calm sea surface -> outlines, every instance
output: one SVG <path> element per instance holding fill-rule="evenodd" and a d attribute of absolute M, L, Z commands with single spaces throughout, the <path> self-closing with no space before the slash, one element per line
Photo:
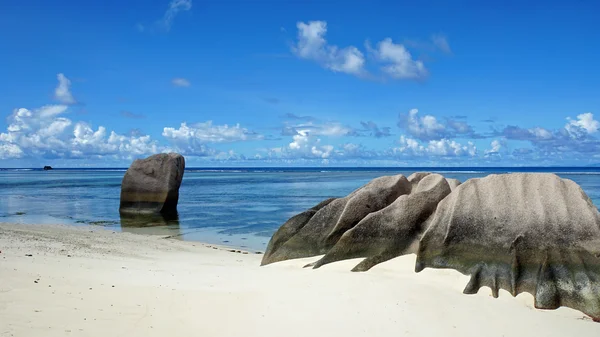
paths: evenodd
<path fill-rule="evenodd" d="M 139 224 L 120 218 L 118 210 L 119 204 L 120 184 L 126 169 L 57 169 L 50 171 L 19 169 L 0 169 L 0 222 L 43 224 L 91 224 L 123 231 L 168 235 L 185 240 L 190 240 L 241 247 L 262 251 L 275 230 L 290 217 L 316 204 L 326 198 L 344 196 L 374 178 L 384 175 L 403 174 L 408 175 L 416 171 L 436 172 L 461 181 L 494 173 L 515 172 L 552 172 L 577 182 L 591 198 L 596 206 L 600 206 L 600 168 L 404 168 L 311 168 L 209 169 L 186 169 L 180 192 L 179 219 L 166 221 L 160 218 L 144 220 L 149 226 L 139 228 Z"/>

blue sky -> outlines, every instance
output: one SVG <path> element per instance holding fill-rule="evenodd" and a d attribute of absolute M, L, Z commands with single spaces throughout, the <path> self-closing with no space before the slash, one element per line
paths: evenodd
<path fill-rule="evenodd" d="M 189 166 L 442 166 L 585 165 L 600 163 L 600 87 L 598 2 L 592 1 L 451 1 L 287 1 L 283 0 L 241 1 L 156 0 L 151 1 L 43 1 L 21 0 L 0 3 L 1 82 L 0 87 L 0 167 L 61 166 L 127 166 L 133 159 L 160 152 L 176 151 L 185 155 Z"/>

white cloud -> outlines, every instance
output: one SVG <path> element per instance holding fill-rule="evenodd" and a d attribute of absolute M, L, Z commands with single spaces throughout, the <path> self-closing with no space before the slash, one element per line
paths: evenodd
<path fill-rule="evenodd" d="M 430 140 L 449 139 L 458 137 L 467 138 L 480 138 L 484 137 L 476 133 L 470 125 L 465 122 L 447 118 L 442 122 L 432 115 L 419 116 L 419 111 L 416 109 L 411 109 L 407 114 L 401 113 L 399 117 L 398 127 L 404 130 L 411 136 L 420 140 Z"/>
<path fill-rule="evenodd" d="M 16 109 L 9 119 L 9 125 L 6 132 L 0 134 L 0 146 L 3 152 L 11 152 L 13 157 L 35 156 L 70 158 L 112 156 L 116 158 L 130 158 L 138 155 L 155 153 L 160 151 L 156 142 L 151 140 L 149 136 L 124 136 L 111 132 L 109 138 L 105 127 L 101 126 L 95 131 L 87 123 L 81 122 L 73 123 L 70 119 L 47 113 L 53 110 L 59 111 L 55 106 L 47 106 L 36 110 Z"/>
<path fill-rule="evenodd" d="M 435 140 L 431 140 L 423 145 L 417 140 L 402 135 L 399 140 L 399 146 L 393 149 L 394 153 L 413 156 L 422 156 L 429 155 L 433 156 L 450 157 L 468 156 L 473 157 L 477 155 L 477 149 L 473 142 L 468 142 L 464 145 L 452 140 L 445 139 Z"/>
<path fill-rule="evenodd" d="M 382 67 L 382 71 L 393 78 L 400 79 L 421 79 L 426 77 L 428 73 L 422 61 L 413 60 L 412 56 L 403 44 L 396 44 L 389 38 L 387 38 L 378 43 L 376 49 L 368 48 L 375 56 L 379 61 L 388 64 Z"/>
<path fill-rule="evenodd" d="M 469 156 L 474 157 L 477 153 L 476 148 L 473 142 L 468 141 L 466 145 L 462 145 L 456 141 L 444 139 L 439 140 L 431 140 L 428 145 L 427 149 L 428 153 L 435 155 L 444 156 Z"/>
<path fill-rule="evenodd" d="M 187 79 L 183 78 L 176 78 L 172 79 L 172 84 L 179 87 L 188 87 L 192 84 Z"/>
<path fill-rule="evenodd" d="M 484 151 L 485 155 L 487 156 L 492 155 L 499 154 L 502 147 L 502 143 L 498 140 L 493 140 L 490 145 L 491 145 L 491 148 L 489 149 Z"/>
<path fill-rule="evenodd" d="M 598 131 L 600 127 L 600 122 L 594 119 L 593 114 L 588 112 L 578 115 L 576 120 L 572 120 L 571 118 L 567 118 L 568 122 L 565 126 L 565 129 L 570 133 L 577 133 L 581 130 L 585 130 L 588 134 L 592 134 Z"/>
<path fill-rule="evenodd" d="M 164 127 L 162 135 L 165 137 L 172 140 L 184 140 L 195 139 L 204 143 L 223 143 L 241 141 L 261 139 L 264 137 L 263 136 L 243 128 L 238 124 L 232 126 L 226 125 L 213 125 L 212 121 L 206 121 L 208 122 L 194 124 L 189 126 L 185 122 L 180 125 L 179 129 L 168 127 Z"/>
<path fill-rule="evenodd" d="M 157 142 L 152 140 L 150 136 L 146 135 L 136 136 L 127 136 L 118 134 L 113 131 L 107 136 L 108 133 L 105 127 L 100 126 L 95 131 L 89 124 L 82 122 L 77 122 L 72 133 L 74 137 L 70 139 L 70 150 L 71 156 L 75 157 L 79 154 L 86 156 L 112 156 L 122 158 L 129 158 L 152 154 L 161 152 L 161 148 L 158 146 Z"/>
<path fill-rule="evenodd" d="M 300 157 L 307 158 L 314 157 L 319 158 L 326 159 L 330 157 L 334 148 L 333 146 L 329 145 L 321 145 L 321 140 L 311 135 L 305 131 L 300 131 L 298 134 L 293 136 L 293 140 L 288 146 L 288 154 L 294 157 Z"/>
<path fill-rule="evenodd" d="M 352 46 L 341 48 L 334 45 L 329 45 L 325 39 L 325 35 L 327 31 L 327 23 L 324 21 L 312 21 L 307 23 L 301 22 L 297 22 L 298 34 L 298 42 L 292 49 L 296 55 L 302 58 L 316 61 L 324 67 L 335 72 L 341 72 L 356 75 L 360 75 L 364 73 L 365 57 L 356 47 Z"/>
<path fill-rule="evenodd" d="M 213 143 L 228 143 L 241 141 L 258 140 L 265 138 L 259 134 L 242 127 L 238 124 L 232 126 L 226 125 L 214 125 L 211 120 L 206 122 L 189 125 L 185 122 L 181 124 L 179 128 L 165 127 L 161 135 L 166 138 L 177 150 L 185 154 L 192 154 L 202 156 L 212 155 L 217 153 L 215 151 L 207 147 L 206 144 Z"/>
<path fill-rule="evenodd" d="M 550 161 L 556 161 L 564 159 L 566 155 L 573 160 L 577 160 L 581 162 L 591 160 L 591 154 L 599 153 L 600 149 L 600 141 L 596 135 L 600 127 L 600 123 L 594 119 L 593 113 L 587 113 L 579 114 L 575 119 L 567 118 L 567 124 L 562 128 L 553 130 L 549 130 L 541 127 L 536 127 L 527 129 L 516 126 L 507 126 L 496 134 L 510 140 L 529 141 L 534 148 L 528 150 L 527 156 Z M 515 150 L 515 154 L 520 157 L 524 157 L 520 151 Z"/>
<path fill-rule="evenodd" d="M 5 158 L 38 157 L 76 158 L 95 156 L 99 157 L 110 156 L 114 158 L 129 159 L 133 156 L 156 153 L 161 151 L 156 142 L 151 140 L 149 136 L 126 136 L 117 134 L 113 132 L 108 133 L 105 127 L 101 126 L 95 131 L 87 123 L 81 122 L 74 123 L 68 118 L 61 116 L 68 111 L 68 105 L 47 105 L 36 109 L 17 108 L 7 119 L 8 125 L 5 132 L 0 133 L 0 157 Z M 66 103 L 71 103 L 75 100 L 69 100 L 69 81 L 61 74 L 58 75 L 59 85 L 55 93 L 57 98 Z"/>
<path fill-rule="evenodd" d="M 0 133 L 0 141 L 5 142 L 24 149 L 47 149 L 51 146 L 57 144 L 63 147 L 63 142 L 60 133 L 64 131 L 66 127 L 70 125 L 70 120 L 57 116 L 63 113 L 67 110 L 67 106 L 61 105 L 47 105 L 35 110 L 31 110 L 24 108 L 15 109 L 11 115 L 7 119 L 8 123 L 7 132 Z"/>
<path fill-rule="evenodd" d="M 57 118 L 50 123 L 50 124 L 39 129 L 37 133 L 43 138 L 52 137 L 57 136 L 61 134 L 72 124 L 71 120 L 64 118 Z"/>
<path fill-rule="evenodd" d="M 355 46 L 339 47 L 328 42 L 325 37 L 328 28 L 326 21 L 311 21 L 307 23 L 303 22 L 297 22 L 297 40 L 292 50 L 298 57 L 314 61 L 318 63 L 323 67 L 335 72 L 341 72 L 367 78 L 372 78 L 367 69 L 367 63 L 364 53 Z M 402 80 L 419 80 L 427 77 L 428 71 L 422 61 L 413 59 L 412 55 L 403 44 L 394 43 L 391 38 L 386 38 L 377 43 L 376 48 L 372 48 L 369 42 L 365 42 L 366 50 L 373 55 L 372 61 L 381 64 L 380 69 L 384 76 Z M 445 52 L 450 53 L 450 47 L 445 37 L 436 35 L 429 44 Z"/>
<path fill-rule="evenodd" d="M 329 136 L 338 137 L 348 135 L 353 132 L 352 128 L 345 126 L 339 123 L 331 122 L 318 123 L 312 122 L 308 122 L 310 123 L 305 123 L 285 126 L 281 133 L 284 135 L 290 135 L 292 136 L 300 133 L 304 133 L 316 136 Z"/>
<path fill-rule="evenodd" d="M 425 152 L 425 148 L 421 145 L 420 145 L 418 141 L 414 139 L 406 137 L 402 135 L 399 140 L 399 147 L 394 149 L 395 152 L 410 154 L 415 155 L 421 155 Z"/>
<path fill-rule="evenodd" d="M 64 74 L 60 73 L 56 76 L 59 82 L 55 90 L 54 94 L 54 98 L 60 102 L 68 105 L 77 103 L 70 90 L 71 82 Z"/>
<path fill-rule="evenodd" d="M 9 143 L 4 143 L 0 142 L 0 159 L 11 159 L 20 158 L 24 155 L 23 152 L 17 145 Z"/>
<path fill-rule="evenodd" d="M 168 32 L 169 31 L 175 18 L 179 12 L 188 11 L 192 8 L 192 0 L 173 0 L 169 3 L 169 7 L 165 13 L 162 22 Z"/>
<path fill-rule="evenodd" d="M 551 139 L 553 136 L 551 132 L 546 129 L 540 127 L 536 127 L 528 130 L 533 136 L 539 140 L 544 140 Z"/>
<path fill-rule="evenodd" d="M 419 139 L 424 139 L 422 140 L 430 139 L 443 138 L 446 134 L 446 127 L 437 121 L 437 120 L 434 116 L 428 115 L 421 117 L 418 116 L 418 109 L 411 109 L 408 114 L 402 122 L 402 126 L 413 136 Z"/>

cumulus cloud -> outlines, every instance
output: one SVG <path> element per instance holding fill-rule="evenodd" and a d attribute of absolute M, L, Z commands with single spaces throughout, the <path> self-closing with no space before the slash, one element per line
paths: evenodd
<path fill-rule="evenodd" d="M 284 126 L 281 133 L 284 136 L 293 136 L 298 134 L 303 133 L 309 134 L 315 136 L 329 136 L 338 137 L 352 134 L 355 131 L 351 128 L 336 122 L 327 122 L 323 123 L 311 122 L 306 123 L 289 125 Z"/>
<path fill-rule="evenodd" d="M 422 140 L 435 139 L 446 137 L 446 130 L 445 126 L 438 122 L 434 116 L 428 115 L 420 117 L 417 109 L 411 109 L 407 115 L 401 114 L 398 126 L 401 128 L 406 130 L 412 136 Z"/>
<path fill-rule="evenodd" d="M 345 125 L 338 122 L 330 121 L 321 121 L 314 117 L 310 116 L 299 116 L 289 113 L 283 116 L 291 121 L 285 121 L 280 135 L 287 136 L 293 136 L 301 132 L 306 132 L 312 135 L 319 136 L 327 136 L 340 137 L 344 136 L 361 137 L 367 137 L 381 138 L 391 136 L 391 127 L 379 127 L 374 121 L 360 121 L 361 127 L 357 128 Z"/>
<path fill-rule="evenodd" d="M 582 131 L 588 134 L 592 134 L 597 132 L 600 127 L 600 122 L 594 119 L 593 113 L 587 113 L 581 114 L 577 116 L 577 119 L 573 120 L 571 118 L 567 118 L 568 122 L 565 126 L 565 128 L 569 133 L 574 134 L 578 134 L 582 132 Z"/>
<path fill-rule="evenodd" d="M 348 135 L 352 132 L 352 129 L 341 124 L 328 122 L 324 123 L 316 123 L 310 122 L 305 124 L 287 125 L 282 130 L 282 136 L 292 136 L 292 141 L 285 147 L 278 151 L 278 154 L 288 158 L 317 158 L 326 159 L 331 157 L 334 153 L 334 146 L 322 143 L 321 137 L 340 137 Z"/>
<path fill-rule="evenodd" d="M 58 82 L 59 82 L 54 92 L 54 98 L 63 104 L 69 105 L 77 103 L 70 90 L 71 82 L 64 74 L 60 73 L 57 76 Z"/>
<path fill-rule="evenodd" d="M 16 158 L 33 157 L 56 158 L 82 158 L 111 156 L 116 159 L 128 159 L 134 156 L 159 152 L 160 149 L 155 141 L 151 140 L 149 136 L 130 136 L 120 135 L 114 132 L 107 133 L 107 129 L 101 126 L 95 131 L 87 123 L 79 122 L 75 123 L 70 119 L 63 116 L 69 111 L 66 104 L 59 105 L 47 105 L 36 109 L 18 108 L 7 118 L 8 126 L 5 132 L 0 133 L 0 158 Z M 69 83 L 65 81 L 66 77 L 58 75 L 59 87 L 68 88 Z M 65 91 L 57 90 L 57 97 L 61 97 L 65 103 L 69 102 Z"/>
<path fill-rule="evenodd" d="M 0 159 L 13 159 L 20 158 L 24 156 L 23 152 L 17 145 L 9 143 L 4 143 L 0 142 Z"/>
<path fill-rule="evenodd" d="M 491 146 L 490 149 L 485 150 L 484 153 L 486 157 L 495 155 L 499 155 L 501 150 L 503 146 L 501 141 L 499 140 L 493 140 L 490 145 Z"/>
<path fill-rule="evenodd" d="M 58 117 L 59 106 L 46 106 L 41 108 L 33 110 L 22 108 L 16 109 L 9 118 L 9 125 L 6 132 L 0 134 L 0 146 L 3 152 L 12 153 L 12 157 L 27 157 L 74 158 L 112 156 L 116 158 L 128 158 L 139 155 L 154 153 L 159 151 L 158 145 L 147 136 L 126 136 L 111 132 L 107 134 L 107 129 L 101 126 L 95 131 L 87 123 L 81 122 L 73 123 L 70 119 L 63 117 Z M 0 156 L 6 157 L 6 153 Z"/>
<path fill-rule="evenodd" d="M 160 152 L 157 142 L 152 140 L 149 135 L 139 136 L 130 136 L 120 135 L 112 131 L 109 134 L 104 126 L 99 126 L 97 130 L 94 130 L 91 125 L 84 122 L 79 122 L 75 124 L 73 132 L 74 137 L 70 139 L 71 151 L 72 155 L 84 157 L 94 156 L 99 157 L 108 156 L 112 156 L 128 158 Z"/>
<path fill-rule="evenodd" d="M 422 79 L 427 76 L 428 72 L 422 61 L 414 60 L 412 56 L 404 45 L 394 43 L 391 38 L 387 38 L 378 43 L 376 49 L 370 48 L 367 43 L 368 48 L 375 57 L 385 65 L 380 69 L 392 78 L 399 79 Z"/>
<path fill-rule="evenodd" d="M 516 140 L 529 141 L 533 143 L 548 143 L 561 142 L 565 143 L 575 140 L 585 141 L 586 140 L 593 140 L 592 136 L 597 133 L 600 127 L 600 123 L 594 119 L 593 113 L 585 113 L 577 116 L 576 119 L 567 118 L 567 123 L 562 129 L 554 130 L 549 130 L 541 127 L 525 128 L 510 125 L 495 134 L 503 136 L 507 139 Z"/>
<path fill-rule="evenodd" d="M 291 49 L 298 57 L 314 61 L 320 64 L 324 67 L 335 72 L 341 72 L 356 75 L 360 75 L 364 73 L 364 69 L 365 59 L 363 53 L 353 46 L 342 48 L 327 43 L 325 36 L 327 29 L 327 23 L 324 21 L 312 21 L 307 23 L 301 22 L 297 22 L 298 36 L 298 40 L 295 46 Z"/>
<path fill-rule="evenodd" d="M 411 136 L 420 140 L 432 140 L 436 139 L 461 137 L 470 138 L 482 138 L 484 137 L 477 134 L 470 125 L 463 121 L 458 121 L 450 118 L 440 121 L 435 117 L 430 115 L 419 116 L 419 111 L 416 109 L 411 109 L 407 114 L 401 113 L 399 117 L 398 127 L 405 131 Z"/>
<path fill-rule="evenodd" d="M 175 78 L 171 81 L 173 85 L 180 87 L 188 87 L 191 85 L 190 81 L 184 78 Z"/>
<path fill-rule="evenodd" d="M 293 153 L 294 157 L 315 157 L 319 158 L 326 159 L 331 156 L 332 152 L 334 148 L 332 145 L 321 145 L 321 140 L 315 137 L 310 135 L 308 131 L 300 131 L 299 133 L 293 136 L 293 140 L 288 146 L 288 152 Z"/>
<path fill-rule="evenodd" d="M 444 139 L 436 140 L 431 140 L 428 142 L 422 143 L 415 139 L 402 135 L 398 141 L 399 146 L 393 149 L 393 152 L 400 155 L 415 156 L 424 156 L 455 157 L 460 157 L 464 156 L 473 157 L 477 155 L 477 149 L 473 142 L 469 141 L 465 144 L 461 144 L 453 140 Z"/>
<path fill-rule="evenodd" d="M 347 136 L 359 136 L 366 132 L 377 132 L 380 137 L 389 132 L 388 128 L 378 128 L 376 124 L 372 122 L 363 122 L 364 129 L 356 129 L 349 127 L 337 122 L 322 122 L 310 116 L 298 116 L 291 114 L 286 116 L 294 122 L 301 120 L 306 120 L 306 123 L 286 123 L 282 130 L 281 135 L 292 137 L 291 141 L 287 146 L 275 148 L 268 151 L 270 158 L 301 159 L 305 160 L 316 159 L 328 160 L 333 159 L 364 158 L 374 156 L 373 152 L 366 150 L 363 146 L 358 144 L 346 143 L 338 147 L 326 143 L 329 138 L 341 138 Z"/>
<path fill-rule="evenodd" d="M 533 147 L 533 150 L 527 149 L 535 152 L 541 157 L 563 156 L 561 154 L 567 154 L 574 159 L 589 159 L 589 154 L 599 152 L 600 150 L 600 141 L 596 136 L 600 127 L 599 122 L 595 120 L 592 113 L 584 113 L 577 116 L 575 119 L 567 118 L 567 122 L 563 128 L 552 130 L 540 127 L 527 128 L 511 125 L 505 127 L 501 130 L 495 132 L 495 136 L 501 136 L 508 140 L 529 141 Z M 524 153 L 514 152 L 514 156 L 524 157 Z M 525 155 L 532 157 L 528 151 Z"/>
<path fill-rule="evenodd" d="M 354 46 L 349 46 L 341 48 L 335 45 L 329 44 L 325 37 L 327 30 L 327 21 L 311 21 L 307 23 L 303 22 L 297 22 L 298 33 L 296 42 L 292 49 L 293 53 L 300 58 L 315 61 L 323 67 L 332 71 L 345 73 L 363 77 L 369 77 L 369 72 L 366 68 L 366 59 L 364 53 Z M 373 60 L 381 65 L 380 69 L 383 75 L 395 79 L 411 79 L 416 80 L 425 78 L 428 73 L 423 62 L 415 59 L 404 45 L 395 43 L 389 38 L 385 38 L 372 48 L 369 42 L 365 42 L 367 51 L 373 56 Z M 440 47 L 449 48 L 446 40 L 438 36 L 436 40 Z M 442 45 L 445 40 L 447 45 Z"/>
<path fill-rule="evenodd" d="M 242 141 L 257 140 L 264 139 L 263 135 L 254 132 L 242 127 L 238 124 L 232 126 L 226 125 L 214 125 L 211 120 L 206 122 L 189 125 L 185 122 L 181 124 L 179 128 L 167 127 L 163 128 L 162 136 L 166 138 L 177 150 L 185 154 L 204 156 L 212 155 L 217 153 L 206 145 L 213 143 L 229 143 Z"/>
<path fill-rule="evenodd" d="M 340 161 L 360 159 L 366 160 L 369 159 L 378 159 L 382 157 L 381 153 L 365 148 L 362 144 L 346 143 L 336 146 L 329 144 L 325 144 L 321 138 L 304 132 L 294 135 L 292 141 L 285 147 L 269 149 L 269 158 L 278 158 L 292 160 L 320 160 L 329 162 L 329 160 L 336 160 Z"/>
<path fill-rule="evenodd" d="M 181 140 L 196 139 L 204 143 L 221 143 L 241 141 L 256 139 L 262 139 L 263 136 L 242 127 L 238 124 L 232 126 L 226 125 L 213 125 L 213 121 L 208 121 L 206 122 L 193 124 L 189 126 L 184 121 L 178 129 L 170 127 L 165 127 L 162 134 L 165 137 L 172 140 Z"/>

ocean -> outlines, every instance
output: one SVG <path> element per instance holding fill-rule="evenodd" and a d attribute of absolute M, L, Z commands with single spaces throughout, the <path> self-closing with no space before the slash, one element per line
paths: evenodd
<path fill-rule="evenodd" d="M 49 171 L 34 169 L 0 169 L 0 222 L 44 224 L 96 225 L 119 231 L 165 235 L 175 238 L 243 248 L 263 252 L 269 239 L 276 229 L 289 218 L 327 198 L 344 196 L 374 178 L 384 175 L 407 174 L 420 171 L 436 172 L 461 181 L 494 173 L 519 172 L 551 172 L 578 183 L 593 201 L 596 206 L 600 206 L 600 167 L 508 168 L 465 168 L 222 168 L 187 168 L 180 190 L 179 215 L 178 220 L 165 220 L 161 218 L 143 219 L 145 227 L 128 219 L 121 219 L 118 211 L 121 181 L 126 168 L 104 169 L 56 169 Z"/>

